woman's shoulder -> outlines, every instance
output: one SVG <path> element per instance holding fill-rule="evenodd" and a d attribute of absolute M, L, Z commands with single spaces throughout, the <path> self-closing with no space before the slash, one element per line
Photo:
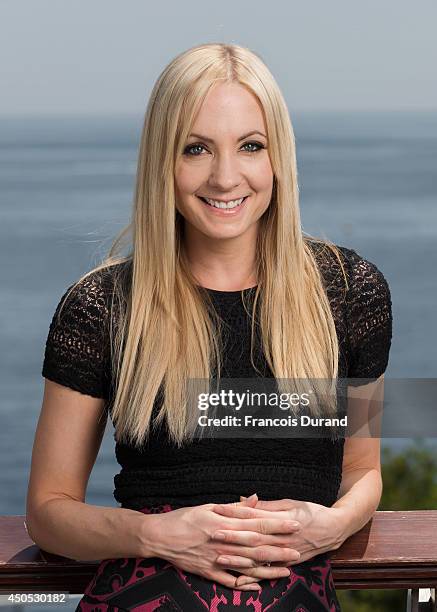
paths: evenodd
<path fill-rule="evenodd" d="M 336 244 L 332 246 L 313 241 L 310 245 L 319 264 L 324 279 L 331 305 L 334 311 L 344 313 L 349 348 L 348 379 L 377 379 L 385 370 L 388 363 L 392 337 L 392 307 L 391 294 L 387 280 L 377 265 L 351 248 Z M 343 279 L 345 274 L 347 283 Z"/>
<path fill-rule="evenodd" d="M 114 307 L 120 303 L 120 291 L 115 295 L 116 283 L 124 280 L 129 277 L 128 262 L 117 262 L 112 264 L 100 266 L 93 269 L 81 276 L 67 287 L 63 292 L 55 308 L 50 327 L 50 335 L 67 335 L 67 330 L 80 329 L 82 333 L 95 336 L 96 338 L 107 331 L 108 323 L 114 312 Z"/>
<path fill-rule="evenodd" d="M 83 275 L 69 286 L 64 295 L 70 294 L 71 299 L 79 302 L 84 301 L 97 307 L 102 307 L 107 304 L 107 300 L 113 296 L 117 282 L 127 282 L 130 278 L 130 261 L 119 261 L 100 266 L 93 269 Z"/>
<path fill-rule="evenodd" d="M 388 282 L 380 268 L 373 262 L 359 253 L 355 249 L 331 242 L 311 238 L 305 240 L 313 254 L 325 281 L 341 283 L 341 278 L 346 279 L 345 288 L 355 290 L 363 289 L 365 285 L 388 289 Z"/>

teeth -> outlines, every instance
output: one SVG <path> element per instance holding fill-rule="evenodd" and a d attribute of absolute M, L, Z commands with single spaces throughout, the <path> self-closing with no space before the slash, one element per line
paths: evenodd
<path fill-rule="evenodd" d="M 208 198 L 204 198 L 205 201 L 209 204 L 215 207 L 222 209 L 231 209 L 239 205 L 243 202 L 244 198 L 244 197 L 237 200 L 230 201 L 226 203 L 224 202 L 213 200 Z"/>

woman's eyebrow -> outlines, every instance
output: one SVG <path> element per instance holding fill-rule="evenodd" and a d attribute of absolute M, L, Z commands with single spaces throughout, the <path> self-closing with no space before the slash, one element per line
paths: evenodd
<path fill-rule="evenodd" d="M 237 142 L 239 142 L 250 136 L 255 135 L 253 134 L 258 134 L 264 137 L 265 138 L 267 138 L 266 135 L 261 132 L 257 130 L 254 130 L 240 137 Z M 198 134 L 192 133 L 188 136 L 198 138 L 207 142 L 212 143 L 214 142 L 214 140 L 205 136 L 200 135 Z"/>

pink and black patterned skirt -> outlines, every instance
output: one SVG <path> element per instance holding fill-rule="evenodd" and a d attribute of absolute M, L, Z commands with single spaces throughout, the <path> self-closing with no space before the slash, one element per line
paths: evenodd
<path fill-rule="evenodd" d="M 243 591 L 227 587 L 190 572 L 183 571 L 169 562 L 160 558 L 120 558 L 103 560 L 98 567 L 96 574 L 88 584 L 75 612 L 204 612 L 208 610 L 212 612 L 223 612 L 240 609 L 250 612 L 337 612 L 341 610 L 335 591 L 329 558 L 326 553 L 317 556 L 305 562 L 291 566 L 291 576 L 274 579 L 262 579 L 257 583 L 262 587 L 262 591 Z M 145 507 L 140 511 L 146 514 L 172 511 L 173 507 L 168 504 L 162 506 Z"/>

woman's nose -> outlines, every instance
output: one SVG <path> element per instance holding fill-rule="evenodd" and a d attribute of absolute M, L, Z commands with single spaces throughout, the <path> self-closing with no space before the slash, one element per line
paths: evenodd
<path fill-rule="evenodd" d="M 217 155 L 212 161 L 208 183 L 217 190 L 227 192 L 233 189 L 241 183 L 241 174 L 238 167 L 238 161 L 231 155 L 223 155 Z"/>

